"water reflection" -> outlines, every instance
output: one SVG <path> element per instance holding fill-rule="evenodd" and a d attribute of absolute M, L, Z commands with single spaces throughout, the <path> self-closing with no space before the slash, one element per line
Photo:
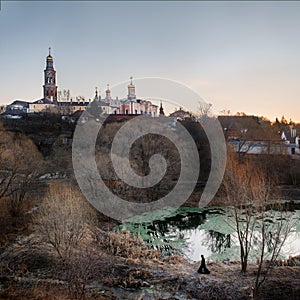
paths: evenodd
<path fill-rule="evenodd" d="M 231 235 L 229 234 L 225 234 L 217 232 L 212 230 L 209 230 L 205 232 L 205 236 L 203 240 L 203 245 L 207 246 L 207 247 L 212 253 L 216 253 L 220 254 L 224 253 L 226 249 L 231 247 Z"/>
<path fill-rule="evenodd" d="M 152 221 L 147 214 L 147 222 L 141 224 L 133 222 L 126 223 L 126 228 L 131 231 L 136 233 L 153 248 L 158 249 L 164 254 L 170 254 L 179 253 L 183 254 L 189 259 L 199 261 L 201 253 L 213 259 L 230 259 L 234 260 L 239 259 L 239 252 L 238 243 L 234 228 L 234 224 L 230 224 L 230 214 L 221 208 L 190 210 L 185 208 L 179 210 L 177 213 L 171 216 Z M 295 255 L 300 254 L 300 242 L 299 225 L 300 215 L 299 210 L 292 213 L 298 223 L 287 239 L 282 250 L 284 256 Z M 271 252 L 276 241 L 276 235 L 270 230 L 266 238 L 267 242 L 267 251 Z M 255 252 L 259 251 L 260 243 L 259 236 L 254 234 L 253 247 L 254 258 Z"/>

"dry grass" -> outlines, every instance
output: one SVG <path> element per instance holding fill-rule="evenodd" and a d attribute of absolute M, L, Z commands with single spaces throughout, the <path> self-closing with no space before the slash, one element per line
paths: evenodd
<path fill-rule="evenodd" d="M 40 206 L 36 219 L 36 231 L 43 242 L 47 243 L 53 247 L 61 258 L 66 259 L 75 248 L 90 235 L 91 229 L 96 225 L 96 212 L 83 197 L 83 196 L 79 190 L 71 186 L 55 183 L 50 185 L 49 186 L 49 191 L 45 196 Z"/>
<path fill-rule="evenodd" d="M 133 234 L 125 230 L 120 231 L 112 231 L 107 233 L 102 231 L 98 231 L 98 240 L 103 249 L 106 249 L 107 252 L 112 255 L 132 259 L 159 259 L 160 255 L 159 251 L 150 249 L 144 242 L 141 238 L 137 237 Z"/>
<path fill-rule="evenodd" d="M 174 255 L 170 256 L 167 256 L 167 257 L 163 259 L 163 263 L 164 262 L 168 264 L 172 264 L 176 265 L 178 264 L 187 263 L 187 260 L 183 257 L 179 255 Z"/>
<path fill-rule="evenodd" d="M 164 295 L 184 295 L 185 299 L 251 299 L 251 288 L 254 282 L 257 266 L 249 264 L 249 271 L 245 275 L 241 274 L 238 263 L 206 262 L 211 273 L 209 276 L 196 273 L 199 263 L 191 264 L 179 256 L 158 259 L 136 258 L 123 257 L 128 255 L 136 257 L 133 253 L 123 252 L 119 248 L 119 256 L 108 254 L 109 250 L 104 248 L 98 241 L 91 241 L 86 253 L 82 249 L 73 256 L 74 260 L 69 262 L 68 270 L 62 270 L 64 265 L 50 256 L 44 257 L 50 248 L 36 244 L 27 237 L 16 242 L 13 248 L 7 255 L 7 265 L 3 265 L 3 258 L 0 265 L 0 281 L 2 285 L 0 292 L 0 299 L 60 299 L 65 300 L 80 298 L 80 288 L 84 288 L 83 284 L 87 284 L 84 293 L 86 299 L 122 299 L 124 298 L 113 297 L 113 293 L 102 292 L 101 284 L 113 290 L 117 289 L 128 295 L 129 299 L 135 299 L 128 289 L 138 290 L 146 286 L 160 297 L 147 299 L 171 299 Z M 298 299 L 300 290 L 297 286 L 300 278 L 299 267 L 282 266 L 275 267 L 270 280 L 262 290 L 260 299 L 288 299 Z M 128 233 L 124 232 L 114 233 L 114 240 L 122 234 L 127 242 L 123 241 L 120 245 L 131 245 L 132 239 Z M 56 269 L 61 269 L 60 273 L 53 273 L 54 264 Z M 106 234 L 100 231 L 99 235 Z"/>
<path fill-rule="evenodd" d="M 15 281 L 8 286 L 4 286 L 4 288 L 0 289 L 0 299 L 11 300 L 22 300 L 26 299 L 31 300 L 74 300 L 74 298 L 70 295 L 67 287 L 61 284 L 45 283 L 37 282 L 33 284 L 24 283 Z M 106 291 L 102 291 L 94 293 L 92 292 L 87 293 L 85 300 L 115 300 L 116 298 L 112 296 L 110 292 Z"/>

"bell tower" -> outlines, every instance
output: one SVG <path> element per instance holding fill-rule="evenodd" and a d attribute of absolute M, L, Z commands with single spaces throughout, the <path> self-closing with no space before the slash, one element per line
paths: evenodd
<path fill-rule="evenodd" d="M 135 100 L 136 98 L 135 91 L 135 87 L 132 81 L 133 77 L 131 75 L 130 80 L 130 84 L 128 86 L 128 97 L 127 95 L 128 100 Z"/>
<path fill-rule="evenodd" d="M 44 71 L 44 83 L 43 87 L 44 97 L 52 101 L 57 101 L 57 95 L 56 76 L 56 71 L 54 70 L 53 63 L 53 58 L 51 55 L 51 48 L 49 48 L 49 54 L 46 59 L 46 68 Z"/>
<path fill-rule="evenodd" d="M 111 99 L 111 92 L 109 88 L 109 84 L 107 84 L 106 96 L 105 100 L 109 102 Z"/>

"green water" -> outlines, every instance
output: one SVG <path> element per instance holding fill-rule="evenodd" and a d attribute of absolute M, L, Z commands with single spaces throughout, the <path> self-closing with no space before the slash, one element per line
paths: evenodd
<path fill-rule="evenodd" d="M 225 260 L 223 259 L 235 260 L 239 260 L 239 248 L 235 230 L 235 224 L 232 210 L 219 207 L 207 208 L 189 208 L 185 207 L 177 210 L 168 209 L 156 211 L 131 218 L 123 225 L 130 231 L 135 233 L 139 236 L 151 247 L 159 250 L 166 255 L 179 253 L 192 260 L 199 261 L 201 253 L 212 259 Z M 270 232 L 266 252 L 271 250 L 274 237 L 273 231 L 280 220 L 283 222 L 284 226 L 288 226 L 290 230 L 281 252 L 282 257 L 294 256 L 300 254 L 300 211 L 298 207 L 283 214 L 277 211 L 268 210 L 266 219 L 268 231 Z M 258 222 L 255 227 L 253 245 L 250 258 L 255 261 L 260 249 L 260 242 L 259 237 L 260 227 Z"/>

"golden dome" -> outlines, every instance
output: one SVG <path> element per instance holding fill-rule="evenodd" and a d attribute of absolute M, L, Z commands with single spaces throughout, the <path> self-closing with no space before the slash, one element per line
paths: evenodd
<path fill-rule="evenodd" d="M 47 56 L 47 61 L 53 61 L 53 57 L 50 55 Z"/>

